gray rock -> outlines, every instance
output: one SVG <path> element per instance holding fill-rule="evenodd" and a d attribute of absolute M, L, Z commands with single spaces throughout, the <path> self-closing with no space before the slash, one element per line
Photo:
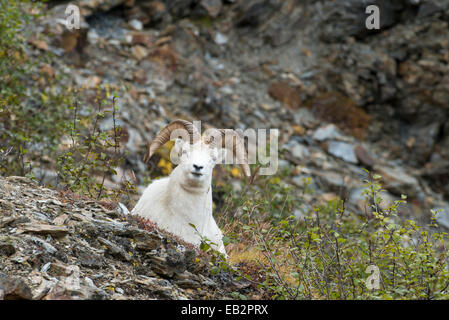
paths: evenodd
<path fill-rule="evenodd" d="M 100 38 L 100 37 L 96 31 L 95 29 L 90 29 L 87 34 L 87 38 L 89 43 L 92 45 L 96 45 Z"/>
<path fill-rule="evenodd" d="M 40 246 L 50 254 L 55 254 L 57 251 L 57 249 L 49 243 L 46 241 L 42 239 L 35 236 L 31 236 L 30 239 L 33 243 L 37 244 Z"/>
<path fill-rule="evenodd" d="M 100 219 L 91 218 L 91 222 L 84 222 L 78 227 L 86 230 L 90 234 L 93 236 L 103 234 L 110 233 L 125 236 L 129 234 L 129 230 L 128 230 L 123 223 L 113 220 L 107 221 Z"/>
<path fill-rule="evenodd" d="M 6 217 L 0 218 L 0 228 L 2 228 L 6 227 L 11 224 L 17 220 L 17 218 L 13 216 L 8 216 L 10 217 Z M 4 206 L 5 201 L 0 200 L 0 208 L 3 204 Z"/>
<path fill-rule="evenodd" d="M 134 19 L 132 19 L 132 20 L 128 22 L 131 27 L 136 30 L 141 31 L 143 28 L 143 24 L 140 20 Z"/>
<path fill-rule="evenodd" d="M 328 124 L 326 125 L 318 128 L 314 133 L 312 137 L 314 139 L 318 141 L 335 140 L 341 140 L 339 139 L 343 137 L 343 135 L 339 129 L 333 124 Z"/>
<path fill-rule="evenodd" d="M 281 159 L 279 159 L 278 162 L 278 168 L 288 168 L 292 166 L 291 162 L 287 160 Z"/>
<path fill-rule="evenodd" d="M 173 287 L 170 282 L 152 277 L 146 277 L 142 280 L 138 279 L 135 282 L 140 285 L 154 293 L 161 295 L 166 298 L 172 299 L 175 298 L 173 294 Z"/>
<path fill-rule="evenodd" d="M 325 41 L 332 42 L 341 41 L 348 37 L 354 36 L 358 38 L 364 38 L 374 33 L 379 30 L 367 30 L 365 23 L 367 16 L 364 11 L 369 4 L 373 4 L 379 7 L 381 13 L 380 26 L 381 30 L 396 24 L 399 20 L 401 10 L 405 9 L 402 1 L 376 0 L 372 1 L 348 0 L 335 2 L 326 2 L 323 9 L 322 7 L 323 12 L 327 12 L 325 19 L 321 22 L 325 25 L 322 30 L 321 39 Z"/>
<path fill-rule="evenodd" d="M 180 253 L 173 253 L 173 251 L 171 256 L 159 256 L 153 255 L 149 257 L 152 263 L 152 267 L 154 271 L 158 274 L 172 278 L 175 274 L 184 272 L 187 266 L 185 261 Z"/>
<path fill-rule="evenodd" d="M 58 282 L 44 298 L 46 300 L 103 300 L 107 298 L 107 295 L 104 290 L 98 288 L 90 278 L 87 277 L 83 278 L 79 278 L 74 281 L 68 280 L 63 280 Z"/>
<path fill-rule="evenodd" d="M 76 255 L 81 266 L 89 268 L 92 268 L 97 269 L 102 267 L 103 265 L 103 257 L 87 250 L 85 249 L 87 248 L 76 247 L 74 250 L 74 254 Z"/>
<path fill-rule="evenodd" d="M 449 185 L 447 182 L 449 178 L 449 163 L 447 160 L 443 160 L 439 160 L 430 162 L 421 171 L 421 175 L 432 185 L 435 190 L 440 190 L 447 196 L 449 196 Z M 449 150 L 449 144 L 448 142 L 447 147 Z M 449 142 L 449 135 L 447 141 Z"/>
<path fill-rule="evenodd" d="M 127 208 L 123 203 L 119 202 L 117 206 L 116 211 L 121 215 L 126 216 L 130 214 L 129 210 Z"/>
<path fill-rule="evenodd" d="M 65 226 L 58 226 L 47 224 L 42 224 L 30 223 L 28 224 L 24 224 L 20 226 L 21 231 L 27 233 L 39 234 L 44 235 L 50 235 L 56 237 L 62 237 L 66 235 L 70 232 L 68 228 Z"/>
<path fill-rule="evenodd" d="M 156 232 L 150 232 L 143 230 L 135 228 L 130 228 L 131 233 L 130 237 L 134 240 L 135 246 L 136 249 L 142 251 L 151 251 L 160 248 L 162 240 L 162 236 Z"/>
<path fill-rule="evenodd" d="M 374 168 L 377 173 L 382 176 L 382 181 L 385 188 L 394 194 L 398 195 L 405 194 L 411 197 L 416 197 L 420 189 L 419 182 L 417 178 L 407 173 L 402 169 L 397 167 L 375 166 Z"/>
<path fill-rule="evenodd" d="M 345 161 L 350 163 L 357 164 L 358 160 L 354 150 L 355 146 L 352 144 L 344 142 L 336 141 L 329 141 L 328 144 L 328 149 L 327 151 L 332 155 Z"/>
<path fill-rule="evenodd" d="M 292 154 L 295 158 L 301 159 L 308 158 L 310 154 L 307 147 L 299 143 L 295 143 L 291 150 Z"/>
<path fill-rule="evenodd" d="M 318 174 L 318 178 L 319 182 L 324 186 L 321 189 L 328 191 L 332 191 L 340 193 L 344 191 L 348 188 L 344 175 L 341 174 L 336 172 L 324 172 Z"/>
<path fill-rule="evenodd" d="M 219 32 L 218 31 L 215 35 L 214 39 L 215 43 L 219 45 L 223 45 L 228 43 L 228 37 L 225 35 Z"/>
<path fill-rule="evenodd" d="M 441 12 L 445 10 L 444 5 L 436 2 L 425 2 L 419 6 L 418 17 L 421 18 L 430 16 Z"/>
<path fill-rule="evenodd" d="M 123 295 L 124 294 L 124 290 L 121 288 L 117 287 L 116 289 L 115 287 L 115 291 L 118 293 Z"/>
<path fill-rule="evenodd" d="M 440 128 L 440 124 L 437 120 L 436 122 L 428 124 L 421 125 L 417 125 L 410 127 L 409 134 L 409 139 L 413 139 L 414 142 L 412 148 L 413 150 L 410 157 L 409 161 L 416 165 L 420 165 L 426 163 L 429 158 L 431 153 L 433 150 L 439 134 Z"/>
<path fill-rule="evenodd" d="M 200 5 L 200 7 L 206 11 L 211 18 L 215 18 L 219 15 L 222 10 L 222 5 L 223 7 L 221 0 L 201 0 Z"/>
<path fill-rule="evenodd" d="M 319 125 L 319 121 L 308 109 L 304 108 L 299 108 L 294 114 L 294 120 L 297 125 L 303 126 L 307 128 L 314 128 Z"/>
<path fill-rule="evenodd" d="M 107 251 L 113 256 L 123 261 L 127 261 L 127 262 L 131 261 L 131 256 L 122 248 L 116 244 L 106 239 L 99 237 L 98 240 L 99 242 L 107 247 Z"/>
<path fill-rule="evenodd" d="M 53 279 L 47 280 L 44 276 L 36 275 L 38 276 L 34 276 L 31 278 L 34 285 L 37 285 L 37 288 L 34 288 L 32 292 L 33 292 L 33 300 L 39 300 L 43 298 L 57 283 L 57 279 Z"/>
<path fill-rule="evenodd" d="M 198 276 L 188 271 L 184 271 L 183 273 L 180 273 L 175 276 L 176 282 L 177 285 L 183 288 L 193 288 L 195 289 L 201 287 L 201 285 L 200 280 Z"/>
<path fill-rule="evenodd" d="M 307 147 L 304 145 L 295 140 L 291 140 L 290 142 L 283 146 L 283 148 L 289 150 L 292 156 L 295 158 L 299 160 L 303 160 L 309 157 L 310 153 Z"/>

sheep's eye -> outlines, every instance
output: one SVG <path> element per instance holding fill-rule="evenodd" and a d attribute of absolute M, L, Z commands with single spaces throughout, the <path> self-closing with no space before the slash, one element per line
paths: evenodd
<path fill-rule="evenodd" d="M 187 150 L 182 150 L 182 154 L 184 155 L 187 154 Z"/>

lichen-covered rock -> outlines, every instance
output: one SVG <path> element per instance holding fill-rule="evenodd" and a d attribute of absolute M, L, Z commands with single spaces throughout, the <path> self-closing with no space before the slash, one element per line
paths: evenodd
<path fill-rule="evenodd" d="M 0 230 L 0 299 L 174 299 L 184 299 L 227 298 L 227 286 L 213 281 L 208 275 L 208 258 L 175 239 L 149 225 L 143 225 L 135 217 L 112 213 L 95 201 L 85 200 L 76 200 L 67 194 L 40 187 L 25 178 L 11 177 L 7 179 L 0 177 L 0 197 L 3 201 L 0 210 L 1 223 Z M 33 214 L 45 205 L 45 223 Z M 189 290 L 200 286 L 200 290 Z"/>
<path fill-rule="evenodd" d="M 3 277 L 0 277 L 0 299 L 9 300 L 17 300 L 21 299 L 30 300 L 32 299 L 32 295 L 31 290 L 24 280 L 18 277 L 7 276 Z"/>

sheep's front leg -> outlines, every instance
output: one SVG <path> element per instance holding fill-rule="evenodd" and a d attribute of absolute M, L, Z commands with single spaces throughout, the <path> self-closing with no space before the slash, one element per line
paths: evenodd
<path fill-rule="evenodd" d="M 220 229 L 213 218 L 210 218 L 207 232 L 205 235 L 210 241 L 216 244 L 216 245 L 215 249 L 222 253 L 226 255 L 226 252 L 225 247 L 222 240 L 223 236 L 223 235 Z"/>

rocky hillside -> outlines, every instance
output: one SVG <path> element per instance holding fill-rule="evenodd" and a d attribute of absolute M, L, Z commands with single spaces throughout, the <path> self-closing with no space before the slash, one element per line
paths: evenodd
<path fill-rule="evenodd" d="M 228 299 L 231 292 L 249 292 L 249 283 L 243 281 L 235 282 L 230 276 L 225 274 L 211 278 L 208 274 L 208 261 L 206 257 L 187 247 L 176 242 L 174 238 L 154 230 L 148 231 L 148 227 L 123 215 L 118 209 L 106 209 L 105 205 L 88 199 L 78 199 L 73 195 L 60 193 L 41 187 L 22 177 L 0 178 L 0 299 L 118 299 Z"/>
<path fill-rule="evenodd" d="M 235 282 L 226 272 L 219 277 L 209 275 L 207 257 L 200 255 L 173 238 L 123 214 L 127 208 L 116 206 L 110 199 L 125 203 L 130 210 L 149 181 L 171 171 L 166 149 L 155 155 L 149 165 L 142 163 L 147 144 L 164 125 L 175 119 L 201 120 L 203 128 L 280 129 L 280 157 L 278 173 L 273 177 L 258 177 L 250 188 L 241 181 L 238 170 L 223 165 L 214 169 L 214 213 L 226 235 L 236 240 L 227 247 L 232 259 L 268 260 L 270 249 L 263 258 L 258 246 L 236 231 L 237 221 L 249 208 L 272 229 L 286 227 L 277 220 L 292 215 L 304 222 L 328 214 L 332 219 L 322 225 L 340 228 L 340 222 L 332 222 L 337 211 L 343 219 L 351 213 L 370 220 L 370 204 L 366 200 L 365 180 L 376 176 L 383 185 L 382 202 L 376 203 L 376 211 L 398 211 L 399 218 L 409 218 L 421 225 L 431 222 L 431 209 L 439 209 L 434 227 L 449 230 L 449 25 L 449 0 L 248 0 L 78 0 L 69 2 L 80 7 L 81 29 L 69 30 L 65 26 L 67 1 L 52 0 L 25 9 L 39 16 L 23 24 L 23 40 L 8 51 L 0 51 L 0 62 L 16 61 L 30 69 L 16 77 L 0 74 L 6 98 L 0 97 L 0 175 L 20 175 L 33 177 L 35 182 L 19 177 L 0 178 L 0 296 L 4 298 L 74 299 L 191 299 L 226 298 L 243 293 L 246 297 L 259 298 L 261 294 L 244 282 Z M 381 11 L 381 30 L 365 30 L 366 5 L 377 4 Z M 294 278 L 299 259 L 286 268 L 287 280 Z M 327 257 L 325 269 L 317 274 L 325 284 L 330 278 Z M 306 298 L 330 298 L 329 293 L 311 291 Z M 347 265 L 352 268 L 351 258 L 361 252 L 348 252 Z M 366 269 L 364 263 L 356 276 L 362 280 Z M 407 203 L 396 208 L 395 200 L 407 198 Z M 407 282 L 408 268 L 400 278 Z M 386 298 L 403 295 L 400 290 Z M 392 262 L 399 256 L 391 250 Z M 102 98 L 109 109 L 101 109 Z M 327 251 L 319 247 L 316 256 Z M 342 297 L 347 289 L 340 285 Z M 279 295 L 278 286 L 270 289 Z M 90 200 L 105 197 L 109 201 Z M 418 271 L 415 279 L 424 279 Z M 324 210 L 313 210 L 328 205 Z"/>
<path fill-rule="evenodd" d="M 140 190 L 144 187 L 148 169 L 142 162 L 146 144 L 160 128 L 175 118 L 202 120 L 204 126 L 235 128 L 279 128 L 283 150 L 281 168 L 295 168 L 285 183 L 301 188 L 304 178 L 312 178 L 314 191 L 327 199 L 338 196 L 346 200 L 356 210 L 360 210 L 361 188 L 366 168 L 381 175 L 391 201 L 406 193 L 411 202 L 401 211 L 403 216 L 428 222 L 430 208 L 444 209 L 439 216 L 440 224 L 449 227 L 448 179 L 449 147 L 449 109 L 447 104 L 449 51 L 447 18 L 449 14 L 449 1 L 374 1 L 381 9 L 381 31 L 368 33 L 364 25 L 366 1 L 290 1 L 267 0 L 250 1 L 190 0 L 168 1 L 88 1 L 74 1 L 81 9 L 81 30 L 68 31 L 63 25 L 66 3 L 52 1 L 44 8 L 31 43 L 35 49 L 28 54 L 37 56 L 42 52 L 54 54 L 54 58 L 39 70 L 44 91 L 46 79 L 57 78 L 60 86 L 77 88 L 80 98 L 88 104 L 95 99 L 97 89 L 116 90 L 121 124 L 126 133 L 124 148 L 128 151 L 125 163 L 116 169 L 117 174 L 105 179 L 105 186 L 116 188 L 133 172 Z M 55 184 L 54 160 L 47 159 L 47 163 L 33 171 L 41 182 Z M 107 131 L 113 122 L 109 115 L 99 125 Z"/>

